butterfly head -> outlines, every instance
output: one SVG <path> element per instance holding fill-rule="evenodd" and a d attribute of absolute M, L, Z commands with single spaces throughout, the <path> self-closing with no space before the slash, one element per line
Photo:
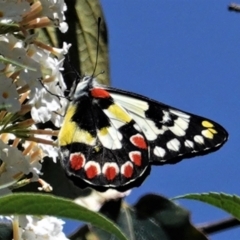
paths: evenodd
<path fill-rule="evenodd" d="M 75 82 L 71 89 L 71 91 L 69 95 L 70 96 L 69 99 L 71 101 L 75 101 L 79 99 L 81 97 L 85 95 L 86 96 L 88 96 L 90 89 L 94 88 L 93 87 L 98 85 L 98 82 L 97 84 L 96 79 L 91 76 L 86 76 L 81 79 L 79 79 L 76 81 Z"/>

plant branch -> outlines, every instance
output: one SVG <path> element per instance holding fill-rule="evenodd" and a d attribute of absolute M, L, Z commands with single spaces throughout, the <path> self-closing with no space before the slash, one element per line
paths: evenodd
<path fill-rule="evenodd" d="M 238 219 L 231 217 L 229 218 L 217 221 L 212 223 L 208 223 L 197 226 L 197 228 L 205 234 L 210 235 L 208 234 L 213 234 L 222 231 L 227 230 L 234 227 L 239 226 L 240 226 L 240 221 Z"/>
<path fill-rule="evenodd" d="M 228 10 L 231 11 L 240 12 L 240 4 L 231 3 L 228 7 Z"/>

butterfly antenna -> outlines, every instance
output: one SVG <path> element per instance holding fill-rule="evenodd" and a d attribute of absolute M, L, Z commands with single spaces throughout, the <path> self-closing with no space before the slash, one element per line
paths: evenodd
<path fill-rule="evenodd" d="M 100 43 L 99 45 L 100 35 L 100 31 L 101 17 L 99 17 L 98 20 L 98 28 L 97 39 L 97 43 L 96 56 L 96 60 L 94 68 L 92 75 L 93 78 L 94 75 L 97 67 L 98 57 L 99 51 L 99 47 Z"/>
<path fill-rule="evenodd" d="M 53 93 L 47 89 L 47 88 L 41 80 L 42 79 L 38 79 L 40 83 L 42 86 L 46 91 L 47 92 L 52 95 L 55 96 L 60 99 L 61 98 L 67 98 L 64 96 L 58 95 Z"/>
<path fill-rule="evenodd" d="M 66 60 L 68 61 L 66 61 L 68 64 L 70 68 L 76 76 L 80 79 L 81 77 L 79 73 L 75 67 L 71 64 L 70 57 L 69 53 L 66 54 Z"/>

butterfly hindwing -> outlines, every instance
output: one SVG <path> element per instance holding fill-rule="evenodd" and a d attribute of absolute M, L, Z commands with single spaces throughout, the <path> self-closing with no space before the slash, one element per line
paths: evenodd
<path fill-rule="evenodd" d="M 74 126 L 74 131 L 68 130 L 66 133 L 72 135 L 72 139 L 67 143 L 60 140 L 65 139 L 63 130 L 59 133 L 59 141 L 61 148 L 63 164 L 69 175 L 73 175 L 78 177 L 94 186 L 113 187 L 123 186 L 135 180 L 144 173 L 148 166 L 148 147 L 143 133 L 138 131 L 134 127 L 135 122 L 130 116 L 122 107 L 114 103 L 111 97 L 96 99 L 92 99 L 86 96 L 83 96 L 79 99 L 82 104 L 72 103 L 69 107 L 65 118 L 67 121 L 63 123 L 63 129 L 70 129 Z M 114 119 L 114 115 L 118 115 L 118 120 Z M 70 113 L 71 117 L 68 116 Z"/>
<path fill-rule="evenodd" d="M 99 85 L 92 77 L 86 77 L 78 84 L 68 109 L 61 129 L 59 135 L 59 143 L 62 155 L 61 162 L 68 175 L 79 178 L 92 187 L 115 188 L 119 189 L 128 186 L 133 186 L 140 179 L 149 172 L 151 164 L 161 164 L 174 163 L 182 159 L 198 155 L 202 155 L 218 149 L 227 139 L 228 134 L 220 125 L 208 119 L 185 112 L 137 94 Z"/>

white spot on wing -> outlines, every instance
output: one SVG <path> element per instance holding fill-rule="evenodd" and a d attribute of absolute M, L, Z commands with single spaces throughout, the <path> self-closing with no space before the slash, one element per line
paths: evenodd
<path fill-rule="evenodd" d="M 147 119 L 142 119 L 141 124 L 142 130 L 144 134 L 147 139 L 147 140 L 152 141 L 156 139 L 157 139 L 157 135 L 161 133 L 162 131 L 156 127 L 155 123 L 151 120 Z M 140 122 L 140 119 L 137 121 Z"/>
<path fill-rule="evenodd" d="M 171 127 L 168 128 L 177 136 L 184 136 L 185 135 L 185 131 L 177 126 L 175 125 Z"/>
<path fill-rule="evenodd" d="M 132 118 L 133 118 L 136 123 L 137 127 L 134 129 L 136 129 L 140 132 L 144 132 L 143 133 L 148 141 L 152 141 L 156 139 L 158 139 L 157 138 L 159 134 L 163 134 L 167 129 L 166 130 L 157 128 L 155 124 L 152 120 L 144 118 L 134 113 L 131 113 Z"/>
<path fill-rule="evenodd" d="M 147 140 L 152 141 L 150 140 L 154 140 L 158 137 L 157 136 L 153 129 L 152 130 L 152 126 L 155 130 L 159 130 L 154 128 L 157 128 L 153 126 L 155 124 L 152 121 L 148 120 L 138 116 L 138 115 L 133 114 L 132 116 L 135 121 L 141 130 L 144 134 Z M 150 123 L 150 127 L 149 125 Z"/>
<path fill-rule="evenodd" d="M 202 144 L 204 144 L 204 138 L 200 135 L 195 135 L 194 137 L 194 141 L 197 143 Z"/>
<path fill-rule="evenodd" d="M 149 107 L 147 102 L 134 98 L 127 96 L 123 96 L 125 95 L 114 93 L 112 93 L 110 94 L 116 103 L 120 104 L 121 106 L 127 110 L 135 113 L 143 117 L 145 117 L 145 111 L 148 110 Z"/>
<path fill-rule="evenodd" d="M 179 151 L 181 143 L 180 142 L 178 139 L 175 138 L 167 142 L 167 144 L 166 144 L 168 149 L 173 151 L 177 151 L 175 152 Z"/>
<path fill-rule="evenodd" d="M 175 121 L 174 119 L 174 126 L 168 128 L 176 135 L 179 136 L 184 136 L 186 134 L 185 130 L 187 129 L 189 124 L 188 123 L 189 120 L 188 119 L 184 119 L 179 117 L 179 119 L 178 117 Z"/>
<path fill-rule="evenodd" d="M 189 119 L 181 118 L 180 117 L 178 118 L 174 121 L 176 125 L 178 125 L 181 129 L 186 130 L 188 128 L 189 124 Z"/>
<path fill-rule="evenodd" d="M 156 145 L 153 151 L 154 154 L 158 157 L 164 157 L 166 153 L 165 149 L 161 147 L 157 146 Z"/>
<path fill-rule="evenodd" d="M 97 135 L 103 146 L 109 149 L 120 149 L 122 146 L 121 142 L 122 136 L 122 135 L 118 130 L 113 127 L 107 127 L 107 133 L 101 130 L 97 132 Z"/>
<path fill-rule="evenodd" d="M 140 127 L 136 124 L 133 125 L 133 126 L 137 131 L 141 132 L 142 131 Z"/>
<path fill-rule="evenodd" d="M 122 120 L 116 118 L 116 116 L 106 109 L 103 110 L 104 112 L 110 120 L 113 126 L 117 129 L 121 127 L 125 124 L 126 124 L 125 122 L 121 121 Z"/>
<path fill-rule="evenodd" d="M 190 117 L 191 116 L 186 114 L 186 113 L 176 110 L 172 109 L 168 110 L 175 115 L 180 116 L 178 117 L 189 119 Z"/>
<path fill-rule="evenodd" d="M 170 113 L 167 111 L 163 110 L 163 114 L 164 114 L 162 118 L 162 121 L 159 121 L 164 124 L 165 123 L 166 123 L 171 120 Z"/>
<path fill-rule="evenodd" d="M 113 126 L 117 129 L 118 129 L 127 123 L 121 121 L 120 120 L 115 118 L 116 119 L 110 118 L 110 120 Z"/>
<path fill-rule="evenodd" d="M 189 148 L 193 148 L 194 147 L 194 143 L 193 142 L 189 140 L 185 140 L 184 145 Z"/>

